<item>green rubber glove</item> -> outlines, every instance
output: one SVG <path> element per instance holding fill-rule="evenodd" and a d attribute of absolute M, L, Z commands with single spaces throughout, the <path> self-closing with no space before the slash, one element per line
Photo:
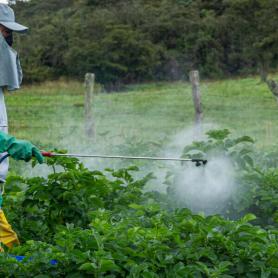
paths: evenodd
<path fill-rule="evenodd" d="M 1 192 L 0 194 L 0 209 L 1 209 L 3 201 L 3 198 Z"/>
<path fill-rule="evenodd" d="M 30 161 L 33 156 L 37 159 L 39 163 L 43 163 L 44 159 L 39 149 L 33 145 L 33 144 L 28 141 L 22 140 L 17 140 L 16 138 L 2 132 L 0 132 L 0 151 L 1 153 L 5 152 L 9 153 L 11 157 L 17 160 L 23 160 L 27 162 Z"/>

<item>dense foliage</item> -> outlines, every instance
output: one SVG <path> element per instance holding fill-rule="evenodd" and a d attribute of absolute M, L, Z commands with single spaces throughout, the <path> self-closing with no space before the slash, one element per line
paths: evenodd
<path fill-rule="evenodd" d="M 169 184 L 168 194 L 144 190 L 146 183 L 151 183 L 154 178 L 152 174 L 140 179 L 135 179 L 133 172 L 139 170 L 135 167 L 116 170 L 108 169 L 104 172 L 87 170 L 77 159 L 52 158 L 47 161 L 48 165 L 53 168 L 53 173 L 46 178 L 24 178 L 10 175 L 7 187 L 8 192 L 5 198 L 5 209 L 23 244 L 13 249 L 13 255 L 26 255 L 25 260 L 20 263 L 6 253 L 0 255 L 0 276 L 9 277 L 30 277 L 30 272 L 35 277 L 278 277 L 277 210 L 278 175 L 277 160 L 273 155 L 261 156 L 263 161 L 255 161 L 251 158 L 256 155 L 251 149 L 252 139 L 248 137 L 231 139 L 227 130 L 208 132 L 208 141 L 195 143 L 185 149 L 184 155 L 189 156 L 193 149 L 208 156 L 217 151 L 234 158 L 235 163 L 238 167 L 238 178 L 253 185 L 246 188 L 244 194 L 249 197 L 235 200 L 231 209 L 240 214 L 243 210 L 246 215 L 233 220 L 229 220 L 217 215 L 207 217 L 200 214 L 193 214 L 187 208 L 173 206 L 174 185 Z M 49 260 L 57 260 L 57 264 L 51 264 Z M 251 221 L 261 226 L 252 226 Z"/>
<path fill-rule="evenodd" d="M 237 173 L 237 181 L 240 185 L 235 193 L 231 197 L 228 204 L 223 212 L 227 217 L 231 217 L 246 213 L 254 213 L 258 218 L 256 222 L 264 226 L 269 225 L 275 225 L 277 228 L 278 220 L 278 167 L 277 152 L 270 152 L 266 155 L 255 150 L 254 145 L 254 140 L 248 136 L 244 136 L 237 138 L 231 138 L 229 130 L 225 129 L 223 130 L 212 130 L 207 133 L 208 137 L 207 141 L 196 142 L 184 148 L 183 157 L 196 158 L 202 158 L 210 160 L 212 157 L 222 156 L 230 158 Z M 184 206 L 188 205 L 185 202 Z"/>
<path fill-rule="evenodd" d="M 32 0 L 30 1 L 18 1 L 15 7 L 17 15 L 19 21 L 31 27 L 29 36 L 17 38 L 17 48 L 20 52 L 24 67 L 26 80 L 33 81 L 39 81 L 66 76 L 77 78 L 82 77 L 87 71 L 96 73 L 98 81 L 107 84 L 116 84 L 152 80 L 173 80 L 187 77 L 189 70 L 198 68 L 204 77 L 220 77 L 260 71 L 264 73 L 277 66 L 277 46 L 278 38 L 276 29 L 278 0 L 213 0 L 199 0 L 195 1 L 187 0 L 121 0 L 113 1 L 81 0 L 77 1 L 67 0 L 60 1 L 50 0 Z"/>

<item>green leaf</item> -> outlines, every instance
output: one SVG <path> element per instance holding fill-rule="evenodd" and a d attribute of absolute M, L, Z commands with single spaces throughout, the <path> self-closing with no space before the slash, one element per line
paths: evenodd
<path fill-rule="evenodd" d="M 246 223 L 254 220 L 258 218 L 253 214 L 252 215 L 251 213 L 246 215 L 241 219 L 241 223 Z"/>
<path fill-rule="evenodd" d="M 206 133 L 207 134 L 209 138 L 217 140 L 223 140 L 227 138 L 230 134 L 230 131 L 228 129 L 224 129 L 222 130 L 211 130 Z"/>
<path fill-rule="evenodd" d="M 233 265 L 233 263 L 229 261 L 222 261 L 224 262 L 220 262 L 218 266 L 218 267 L 222 272 L 228 270 L 229 267 Z"/>
<path fill-rule="evenodd" d="M 135 209 L 135 210 L 139 210 L 144 209 L 144 206 L 133 203 L 134 204 L 129 204 L 129 207 Z"/>
<path fill-rule="evenodd" d="M 88 262 L 83 264 L 79 267 L 79 270 L 90 271 L 94 271 L 97 267 L 94 263 Z"/>
<path fill-rule="evenodd" d="M 246 162 L 247 163 L 252 167 L 254 167 L 254 162 L 252 158 L 248 155 L 246 155 L 245 154 L 244 159 Z"/>
<path fill-rule="evenodd" d="M 250 143 L 254 144 L 255 142 L 251 137 L 247 136 L 243 136 L 241 137 L 240 137 L 236 139 L 235 140 L 236 144 L 243 143 Z"/>
<path fill-rule="evenodd" d="M 98 269 L 102 272 L 113 271 L 119 272 L 120 270 L 120 269 L 114 262 L 114 261 L 106 259 L 101 259 L 99 265 L 100 263 L 100 268 Z"/>

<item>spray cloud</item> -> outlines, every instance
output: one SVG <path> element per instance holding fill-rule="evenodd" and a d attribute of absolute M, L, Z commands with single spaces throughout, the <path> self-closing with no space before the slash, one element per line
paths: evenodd
<path fill-rule="evenodd" d="M 193 164 L 182 165 L 175 163 L 170 163 L 170 170 L 173 175 L 173 183 L 171 187 L 175 204 L 180 207 L 186 207 L 190 209 L 194 212 L 203 212 L 206 214 L 222 213 L 226 206 L 229 199 L 236 190 L 235 173 L 232 161 L 227 157 L 223 155 L 212 155 L 208 155 L 208 162 L 206 166 L 197 167 Z M 203 127 L 203 131 L 198 138 L 195 137 L 195 128 L 189 128 L 174 136 L 174 138 L 164 151 L 164 155 L 179 157 L 182 153 L 183 149 L 186 145 L 190 145 L 194 141 L 200 141 L 205 139 L 205 132 L 215 127 L 215 125 L 207 124 Z M 163 179 L 163 173 L 157 170 L 156 175 L 160 181 Z"/>

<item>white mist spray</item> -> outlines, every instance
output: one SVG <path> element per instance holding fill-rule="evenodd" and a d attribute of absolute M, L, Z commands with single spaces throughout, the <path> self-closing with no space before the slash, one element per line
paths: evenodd
<path fill-rule="evenodd" d="M 222 213 L 228 200 L 235 190 L 234 171 L 232 163 L 227 157 L 221 157 L 209 156 L 207 166 L 196 167 L 194 163 L 189 162 L 182 165 L 177 162 L 171 162 L 159 163 L 153 162 L 141 165 L 139 174 L 134 173 L 135 176 L 141 177 L 153 171 L 157 179 L 147 186 L 146 190 L 157 190 L 162 192 L 166 192 L 166 186 L 164 183 L 167 172 L 171 172 L 174 176 L 172 188 L 175 192 L 174 197 L 174 203 L 181 207 L 186 207 L 195 212 L 204 212 L 208 214 Z M 175 135 L 160 155 L 166 157 L 180 157 L 185 146 L 192 144 L 193 141 L 200 141 L 206 139 L 205 132 L 211 129 L 216 129 L 215 125 L 207 124 L 203 128 L 203 133 L 196 137 L 195 128 L 189 128 Z M 59 140 L 59 147 L 66 148 L 71 152 L 90 153 L 111 153 L 111 144 L 101 144 L 89 143 L 84 140 L 76 140 L 76 131 L 70 136 L 65 136 L 66 140 Z M 122 161 L 117 160 L 89 159 L 83 161 L 88 168 L 102 170 L 108 167 L 113 168 L 120 168 Z M 44 165 L 27 170 L 28 176 L 46 176 L 53 171 L 52 169 Z M 133 153 L 125 153 L 125 155 L 133 155 Z M 81 124 L 77 129 L 82 130 Z M 129 163 L 133 164 L 134 160 Z"/>
<path fill-rule="evenodd" d="M 208 162 L 205 166 L 197 167 L 195 165 L 181 166 L 178 168 L 174 169 L 174 185 L 175 198 L 179 206 L 185 206 L 195 212 L 202 212 L 209 214 L 221 213 L 227 204 L 227 202 L 235 190 L 234 171 L 231 161 L 225 157 L 216 157 L 210 156 L 208 158 Z"/>
<path fill-rule="evenodd" d="M 186 207 L 197 213 L 198 212 L 203 212 L 206 214 L 213 214 L 217 213 L 221 214 L 227 205 L 228 200 L 236 190 L 235 173 L 232 161 L 228 157 L 222 156 L 208 155 L 208 163 L 204 166 L 196 167 L 195 163 L 186 163 L 184 166 L 176 163 L 170 163 L 170 172 L 172 172 L 174 177 L 171 190 L 174 191 L 174 201 L 177 206 L 182 207 Z M 194 128 L 186 129 L 175 136 L 164 152 L 164 156 L 173 156 L 177 157 L 181 156 L 184 147 L 191 144 L 194 141 L 201 141 L 206 139 L 205 132 L 216 127 L 214 126 L 216 125 L 208 124 L 203 127 L 203 133 L 196 139 Z M 160 183 L 166 174 L 161 171 L 157 171 L 156 174 Z"/>

